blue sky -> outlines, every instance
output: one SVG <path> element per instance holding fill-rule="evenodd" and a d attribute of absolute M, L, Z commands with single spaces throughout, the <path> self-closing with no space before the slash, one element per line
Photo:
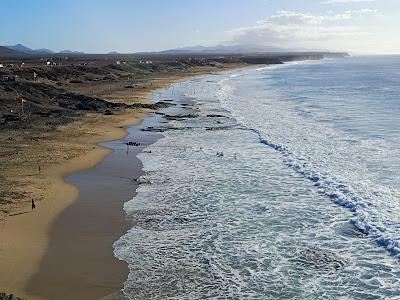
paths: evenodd
<path fill-rule="evenodd" d="M 344 50 L 359 53 L 400 53 L 400 0 L 157 0 L 0 0 L 0 11 L 2 23 L 0 27 L 0 46 L 21 43 L 33 48 L 49 48 L 57 51 L 66 49 L 79 50 L 94 53 L 102 53 L 114 50 L 122 52 L 150 51 L 197 45 L 240 44 L 261 44 L 296 49 L 317 49 Z"/>

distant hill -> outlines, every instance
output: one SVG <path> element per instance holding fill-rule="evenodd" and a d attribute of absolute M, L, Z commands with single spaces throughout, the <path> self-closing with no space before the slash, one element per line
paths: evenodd
<path fill-rule="evenodd" d="M 160 53 L 168 54 L 199 53 L 219 54 L 242 53 L 253 53 L 276 52 L 285 52 L 289 51 L 286 49 L 275 47 L 270 47 L 251 45 L 236 45 L 232 46 L 218 45 L 220 46 L 210 47 L 201 46 L 185 47 L 168 50 L 162 51 Z"/>
<path fill-rule="evenodd" d="M 116 51 L 112 51 L 107 53 L 107 54 L 113 55 L 120 54 L 120 53 Z"/>
<path fill-rule="evenodd" d="M 66 54 L 85 54 L 84 52 L 69 50 L 63 50 L 57 53 Z"/>
<path fill-rule="evenodd" d="M 47 53 L 51 54 L 56 53 L 56 52 L 50 49 L 44 48 L 40 48 L 42 49 L 35 49 L 34 52 Z"/>
<path fill-rule="evenodd" d="M 56 52 L 50 49 L 44 48 L 36 49 L 32 49 L 22 44 L 15 44 L 17 45 L 5 46 L 5 47 L 10 49 L 13 50 L 18 51 L 22 53 L 31 54 L 54 54 L 58 52 Z M 67 54 L 84 54 L 84 52 L 68 50 L 64 50 L 62 51 L 57 53 Z"/>
<path fill-rule="evenodd" d="M 7 47 L 1 46 L 0 47 L 0 57 L 4 58 L 11 57 L 23 56 L 27 54 L 16 50 L 14 50 Z"/>
<path fill-rule="evenodd" d="M 196 53 L 213 54 L 238 54 L 261 53 L 273 53 L 304 52 L 320 52 L 322 50 L 299 49 L 295 49 L 283 48 L 271 46 L 254 45 L 248 44 L 242 44 L 240 45 L 222 45 L 211 47 L 200 46 L 186 47 L 178 48 L 169 50 L 161 51 L 158 53 L 169 54 L 192 54 Z M 322 51 L 323 52 L 327 51 Z"/>
<path fill-rule="evenodd" d="M 21 44 L 15 44 L 17 45 L 5 46 L 5 47 L 9 48 L 9 49 L 21 52 L 28 53 L 33 53 L 31 52 L 35 51 Z"/>

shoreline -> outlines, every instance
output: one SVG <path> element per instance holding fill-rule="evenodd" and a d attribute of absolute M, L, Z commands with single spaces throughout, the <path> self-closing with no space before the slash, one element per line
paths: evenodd
<path fill-rule="evenodd" d="M 148 111 L 140 110 L 128 111 L 111 117 L 100 126 L 91 129 L 97 131 L 98 136 L 92 137 L 92 141 L 85 146 L 93 148 L 83 155 L 68 161 L 64 164 L 53 166 L 43 171 L 43 176 L 48 177 L 51 188 L 44 201 L 39 201 L 35 213 L 30 213 L 30 207 L 22 208 L 0 223 L 0 254 L 1 258 L 0 265 L 0 273 L 9 275 L 0 282 L 0 290 L 8 293 L 12 293 L 20 297 L 31 299 L 45 299 L 31 294 L 27 290 L 28 281 L 39 271 L 44 254 L 47 250 L 51 237 L 51 232 L 56 221 L 65 210 L 77 202 L 80 192 L 76 187 L 65 181 L 66 177 L 73 173 L 94 168 L 106 158 L 113 150 L 102 147 L 99 143 L 108 141 L 119 140 L 123 138 L 128 134 L 127 127 L 137 125 L 148 115 Z M 183 74 L 179 76 L 172 76 L 163 79 L 162 85 L 155 88 L 146 95 L 147 97 L 172 83 L 189 79 L 193 77 L 231 69 L 239 68 L 244 66 L 231 66 L 224 69 L 216 70 L 212 68 L 198 73 Z M 78 121 L 64 127 L 76 126 L 82 121 Z"/>
<path fill-rule="evenodd" d="M 114 140 L 122 139 L 127 135 L 127 131 L 119 126 L 114 126 L 105 137 L 94 144 L 95 149 L 90 150 L 87 154 L 71 160 L 60 166 L 54 166 L 45 171 L 47 176 L 51 178 L 50 183 L 51 187 L 47 196 L 44 201 L 39 202 L 34 213 L 30 213 L 30 207 L 24 208 L 2 222 L 0 241 L 1 250 L 0 254 L 2 258 L 0 265 L 1 273 L 9 275 L 1 280 L 0 290 L 9 293 L 13 293 L 20 297 L 30 299 L 42 299 L 34 297 L 25 291 L 26 286 L 30 279 L 39 269 L 41 261 L 49 243 L 51 230 L 54 224 L 63 211 L 75 203 L 78 199 L 80 191 L 77 188 L 65 180 L 69 175 L 80 171 L 92 169 L 102 161 L 113 150 L 97 145 L 99 143 Z M 132 112 L 132 115 L 129 114 L 125 117 L 132 120 L 125 126 L 131 126 L 138 123 L 145 116 L 144 113 Z"/>
<path fill-rule="evenodd" d="M 126 279 L 128 272 L 126 263 L 117 259 L 114 255 L 112 244 L 130 228 L 130 222 L 123 208 L 123 204 L 133 198 L 136 194 L 137 183 L 135 179 L 142 175 L 142 165 L 137 155 L 142 149 L 156 140 L 159 135 L 151 132 L 140 131 L 153 118 L 154 114 L 149 114 L 137 124 L 127 128 L 127 134 L 124 138 L 102 143 L 104 147 L 111 148 L 112 152 L 93 168 L 79 172 L 75 172 L 66 177 L 66 181 L 79 189 L 79 195 L 77 200 L 60 214 L 51 230 L 49 243 L 38 270 L 29 280 L 27 288 L 29 294 L 42 299 L 70 299 L 75 297 L 79 299 L 98 299 L 122 289 L 122 284 Z M 140 141 L 143 145 L 127 147 L 125 143 L 129 141 Z M 60 256 L 63 260 L 60 264 Z"/>

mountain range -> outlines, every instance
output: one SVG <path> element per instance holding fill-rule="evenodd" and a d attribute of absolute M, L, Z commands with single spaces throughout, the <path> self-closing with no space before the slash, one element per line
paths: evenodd
<path fill-rule="evenodd" d="M 17 45 L 5 46 L 5 48 L 28 54 L 54 54 L 58 52 L 45 48 L 35 49 L 32 49 L 21 44 L 15 44 Z M 64 50 L 59 52 L 57 53 L 65 54 L 84 54 L 84 52 L 68 50 Z"/>
<path fill-rule="evenodd" d="M 330 52 L 326 50 L 306 49 L 293 49 L 268 46 L 245 44 L 239 45 L 220 45 L 212 47 L 200 46 L 184 47 L 161 51 L 148 52 L 134 53 L 137 54 L 155 54 L 176 55 L 189 54 L 187 55 L 200 54 L 245 54 L 278 53 L 301 52 Z M 0 55 L 7 56 L 28 55 L 42 55 L 67 54 L 74 55 L 85 54 L 84 52 L 68 50 L 57 52 L 47 48 L 33 49 L 30 48 L 21 44 L 14 45 L 0 47 Z M 114 51 L 106 53 L 110 55 L 117 55 L 122 53 Z"/>
<path fill-rule="evenodd" d="M 200 45 L 191 47 L 187 47 L 177 48 L 169 50 L 161 51 L 158 53 L 171 54 L 192 54 L 197 53 L 220 54 L 244 54 L 255 53 L 292 52 L 328 52 L 325 50 L 307 49 L 301 48 L 293 49 L 270 46 L 257 45 L 247 44 L 242 44 L 238 45 L 221 45 L 209 47 L 202 46 Z"/>

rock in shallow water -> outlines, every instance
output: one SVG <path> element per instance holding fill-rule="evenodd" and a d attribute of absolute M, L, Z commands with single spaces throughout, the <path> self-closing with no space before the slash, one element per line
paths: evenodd
<path fill-rule="evenodd" d="M 297 264 L 303 268 L 310 268 L 322 272 L 333 273 L 338 271 L 346 266 L 346 261 L 333 252 L 327 250 L 312 248 L 308 249 L 305 249 L 299 252 L 295 261 Z"/>

